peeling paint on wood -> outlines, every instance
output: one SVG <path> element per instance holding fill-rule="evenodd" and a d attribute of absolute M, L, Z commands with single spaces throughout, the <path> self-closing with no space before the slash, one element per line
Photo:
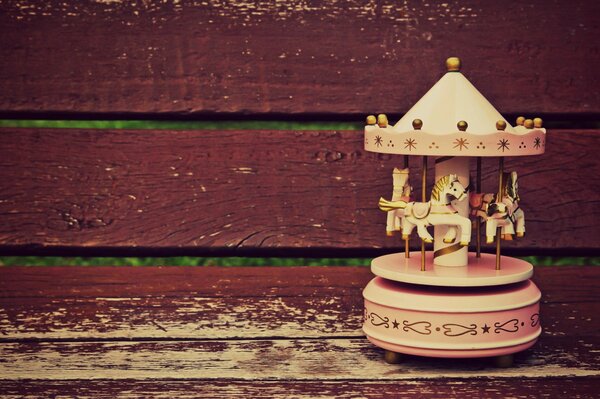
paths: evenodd
<path fill-rule="evenodd" d="M 232 255 L 259 249 L 265 255 L 302 248 L 302 256 L 322 256 L 324 249 L 347 250 L 402 247 L 402 241 L 385 237 L 385 214 L 377 209 L 377 198 L 391 191 L 391 170 L 401 161 L 391 156 L 364 152 L 361 132 L 351 131 L 172 131 L 124 131 L 45 129 L 1 129 L 0 158 L 0 245 L 40 253 L 50 250 L 84 254 L 102 247 L 104 255 L 113 250 L 140 254 L 149 249 L 166 254 L 207 254 L 215 250 Z M 584 133 L 559 130 L 552 132 L 552 144 L 544 156 L 512 158 L 504 168 L 519 171 L 524 209 L 528 216 L 528 236 L 502 245 L 505 250 L 520 249 L 530 254 L 546 254 L 558 248 L 569 248 L 569 255 L 595 247 L 600 209 L 597 193 L 600 189 L 600 173 L 581 174 L 581 168 L 591 171 L 600 170 L 599 160 L 595 151 L 598 131 Z M 496 163 L 484 159 L 484 186 L 495 173 Z M 559 180 L 569 181 L 568 187 L 554 183 Z M 416 191 L 420 190 L 417 179 L 412 179 Z M 558 214 L 546 209 L 561 209 Z"/>
<path fill-rule="evenodd" d="M 382 351 L 364 339 L 334 339 L 322 338 L 318 340 L 258 340 L 162 342 L 18 343 L 0 343 L 0 353 L 4 362 L 0 365 L 0 379 L 13 379 L 25 376 L 30 379 L 60 380 L 65 379 L 191 379 L 302 380 L 313 379 L 318 375 L 320 380 L 413 380 L 417 374 L 422 379 L 477 377 L 501 378 L 506 377 L 599 377 L 600 373 L 598 357 L 585 346 L 566 338 L 556 339 L 547 338 L 533 349 L 517 355 L 515 367 L 505 369 L 493 368 L 486 359 L 437 359 L 411 358 L 401 365 L 390 365 L 382 361 Z M 584 344 L 598 345 L 600 341 L 596 337 L 582 339 Z"/>
<path fill-rule="evenodd" d="M 252 297 L 248 298 L 146 298 L 137 300 L 115 298 L 109 301 L 103 298 L 89 300 L 79 299 L 56 299 L 51 301 L 23 299 L 13 304 L 0 300 L 0 338 L 23 339 L 88 339 L 92 338 L 113 339 L 135 339 L 172 338 L 179 339 L 254 338 L 280 336 L 320 337 L 325 334 L 332 336 L 362 336 L 362 302 L 358 288 L 347 297 L 311 298 Z"/>
<path fill-rule="evenodd" d="M 223 381 L 207 380 L 80 380 L 55 381 L 51 380 L 0 381 L 0 389 L 7 398 L 28 398 L 54 395 L 58 396 L 76 397 L 80 399 L 101 397 L 126 399 L 150 396 L 154 398 L 237 398 L 242 397 L 268 399 L 310 398 L 315 399 L 327 398 L 352 399 L 365 397 L 369 398 L 388 399 L 392 397 L 405 398 L 465 398 L 470 397 L 507 399 L 567 397 L 571 399 L 590 398 L 595 396 L 600 379 L 596 377 L 573 378 L 497 378 L 452 379 L 446 378 L 435 381 L 429 380 L 363 381 L 262 381 L 258 383 L 254 381 L 227 380 Z"/>
<path fill-rule="evenodd" d="M 0 339 L 20 340 L 89 339 L 247 339 L 278 337 L 298 338 L 339 337 L 362 337 L 362 289 L 373 276 L 367 268 L 255 268 L 239 269 L 224 282 L 225 273 L 220 268 L 190 268 L 175 267 L 162 269 L 150 268 L 47 268 L 0 268 Z M 561 268 L 539 269 L 536 279 L 543 293 L 542 306 L 544 335 L 552 337 L 564 336 L 566 331 L 571 330 L 579 336 L 595 335 L 598 323 L 596 315 L 597 302 L 593 269 Z M 52 290 L 45 281 L 58 281 L 62 282 Z M 573 283 L 571 287 L 563 289 L 562 282 L 567 278 Z"/>
<path fill-rule="evenodd" d="M 347 292 L 349 296 L 284 298 L 279 297 L 219 298 L 192 298 L 184 295 L 180 298 L 142 298 L 135 300 L 128 298 L 115 298 L 109 301 L 103 298 L 93 299 L 59 298 L 47 301 L 41 298 L 5 299 L 0 300 L 0 339 L 39 339 L 43 340 L 64 339 L 182 339 L 268 338 L 275 336 L 306 338 L 316 338 L 326 335 L 330 337 L 362 337 L 362 318 L 363 310 L 360 289 Z M 576 302 L 568 304 L 542 304 L 544 334 L 548 336 L 564 336 L 566 328 L 572 328 L 579 336 L 594 333 L 597 327 L 596 304 Z"/>
<path fill-rule="evenodd" d="M 535 279 L 544 293 L 542 307 L 544 334 L 533 348 L 517 355 L 514 368 L 495 369 L 488 359 L 432 359 L 407 356 L 401 365 L 389 365 L 382 360 L 383 351 L 373 346 L 360 334 L 361 302 L 360 289 L 371 276 L 368 268 L 318 267 L 282 268 L 131 268 L 94 267 L 90 268 L 13 268 L 0 268 L 0 360 L 0 389 L 5 397 L 68 395 L 82 397 L 195 396 L 310 397 L 384 397 L 414 393 L 422 397 L 507 397 L 552 397 L 567 392 L 569 397 L 588 397 L 600 375 L 600 365 L 596 349 L 599 344 L 597 313 L 596 267 L 538 268 Z"/>

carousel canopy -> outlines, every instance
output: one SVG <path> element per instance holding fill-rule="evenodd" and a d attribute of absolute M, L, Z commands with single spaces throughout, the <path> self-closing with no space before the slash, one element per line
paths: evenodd
<path fill-rule="evenodd" d="M 467 121 L 469 134 L 489 134 L 494 128 L 497 121 L 503 120 L 507 123 L 505 131 L 514 133 L 513 128 L 494 107 L 458 69 L 449 65 L 449 71 L 414 105 L 394 127 L 395 130 L 401 132 L 413 130 L 412 120 L 419 119 L 423 121 L 423 129 L 432 134 L 444 135 L 457 130 L 457 121 Z"/>
<path fill-rule="evenodd" d="M 405 115 L 396 125 L 390 126 L 384 114 L 368 116 L 365 128 L 365 150 L 380 153 L 411 155 L 452 156 L 478 156 L 482 157 L 505 156 L 522 156 L 542 154 L 545 150 L 546 131 L 542 126 L 543 122 L 540 118 L 530 119 L 519 117 L 514 128 L 506 120 L 493 106 L 460 72 L 460 59 L 451 56 L 446 62 L 447 72 Z"/>

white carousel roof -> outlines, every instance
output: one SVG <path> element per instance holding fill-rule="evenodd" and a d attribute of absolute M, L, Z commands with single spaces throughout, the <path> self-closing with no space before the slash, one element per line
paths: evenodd
<path fill-rule="evenodd" d="M 402 132 L 413 130 L 412 123 L 414 119 L 420 119 L 424 122 L 422 129 L 432 134 L 444 135 L 457 131 L 457 121 L 468 121 L 468 132 L 475 135 L 482 134 L 488 134 L 495 129 L 496 121 L 503 120 L 507 123 L 505 131 L 515 133 L 514 129 L 494 107 L 460 71 L 449 71 L 414 105 L 394 127 L 395 131 Z"/>
<path fill-rule="evenodd" d="M 392 154 L 434 156 L 477 156 L 482 157 L 535 155 L 545 153 L 546 129 L 542 128 L 543 121 L 539 118 L 532 119 L 518 118 L 516 127 L 511 126 L 506 120 L 492 105 L 460 72 L 460 60 L 454 56 L 445 61 L 448 71 L 405 115 L 395 126 L 388 126 L 386 116 L 382 114 L 376 119 L 374 115 L 369 115 L 365 129 L 365 149 L 372 152 Z"/>

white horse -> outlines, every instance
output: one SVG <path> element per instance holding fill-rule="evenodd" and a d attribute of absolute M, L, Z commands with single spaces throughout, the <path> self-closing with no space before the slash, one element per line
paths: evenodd
<path fill-rule="evenodd" d="M 379 208 L 383 211 L 388 212 L 395 209 L 404 209 L 404 215 L 402 222 L 402 238 L 407 239 L 416 225 L 419 237 L 426 242 L 433 242 L 433 238 L 427 230 L 427 226 L 434 225 L 449 225 L 459 227 L 461 232 L 460 241 L 460 245 L 465 246 L 469 244 L 471 236 L 471 223 L 469 219 L 458 214 L 458 211 L 452 206 L 451 201 L 453 198 L 461 201 L 467 198 L 467 191 L 459 181 L 455 174 L 450 174 L 439 179 L 436 183 L 431 194 L 431 198 L 429 202 L 407 202 L 402 200 L 396 201 L 388 201 L 383 198 L 379 199 Z M 444 242 L 450 242 L 450 237 L 444 236 Z M 449 229 L 451 235 L 453 229 Z"/>
<path fill-rule="evenodd" d="M 407 168 L 401 170 L 397 168 L 394 168 L 393 173 L 393 188 L 392 201 L 403 200 L 401 201 L 409 202 L 412 189 L 408 182 L 409 178 L 409 169 Z M 389 236 L 393 236 L 396 231 L 402 231 L 401 221 L 404 214 L 404 209 L 395 209 L 387 212 L 386 234 Z"/>
<path fill-rule="evenodd" d="M 502 195 L 500 201 L 496 201 L 495 195 L 487 206 L 484 217 L 486 221 L 486 243 L 491 244 L 494 240 L 496 235 L 497 227 L 502 227 L 501 232 L 505 239 L 512 239 L 512 235 L 515 234 L 515 226 L 517 237 L 523 237 L 525 233 L 525 218 L 524 211 L 519 207 L 518 202 L 520 198 L 518 194 L 518 180 L 517 171 L 503 174 Z"/>

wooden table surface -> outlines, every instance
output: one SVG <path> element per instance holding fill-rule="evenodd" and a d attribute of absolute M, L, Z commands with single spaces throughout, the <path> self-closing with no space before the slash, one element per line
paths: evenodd
<path fill-rule="evenodd" d="M 598 287 L 600 267 L 557 267 L 536 269 L 534 279 L 542 291 L 542 339 L 531 349 L 516 356 L 514 368 L 496 369 L 489 359 L 437 359 L 409 357 L 400 365 L 385 364 L 382 351 L 368 342 L 362 332 L 362 289 L 372 276 L 368 268 L 342 267 L 254 267 L 250 268 L 176 267 L 133 268 L 129 267 L 10 267 L 0 268 L 0 396 L 4 397 L 181 397 L 445 397 L 563 397 L 567 398 L 594 397 L 600 385 L 599 302 Z"/>

